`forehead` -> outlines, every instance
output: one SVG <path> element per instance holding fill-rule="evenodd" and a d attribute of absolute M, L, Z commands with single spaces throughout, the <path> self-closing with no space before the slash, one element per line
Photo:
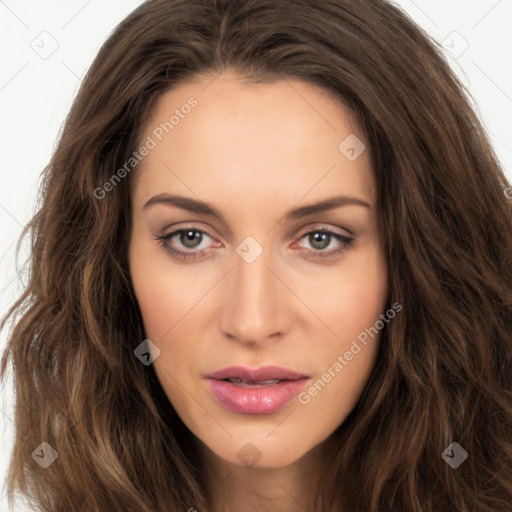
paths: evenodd
<path fill-rule="evenodd" d="M 200 197 L 208 196 L 210 191 L 222 187 L 223 193 L 245 194 L 248 199 L 263 194 L 275 193 L 284 194 L 297 201 L 305 194 L 323 194 L 335 188 L 340 192 L 359 193 L 371 201 L 375 192 L 368 151 L 363 151 L 356 160 L 347 159 L 346 148 L 352 144 L 359 151 L 367 142 L 350 111 L 330 94 L 319 88 L 300 80 L 290 78 L 271 83 L 250 83 L 234 73 L 225 73 L 217 77 L 199 76 L 192 82 L 183 83 L 162 95 L 153 108 L 142 134 L 141 141 L 151 140 L 155 143 L 136 170 L 136 188 L 144 195 L 170 192 L 164 188 L 190 189 Z"/>

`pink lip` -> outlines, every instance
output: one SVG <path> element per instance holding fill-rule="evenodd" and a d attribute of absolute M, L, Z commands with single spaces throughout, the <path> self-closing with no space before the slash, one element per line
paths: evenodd
<path fill-rule="evenodd" d="M 267 414 L 278 411 L 302 390 L 309 377 L 308 375 L 298 373 L 289 369 L 275 366 L 269 366 L 253 369 L 238 366 L 227 368 L 208 374 L 206 378 L 212 392 L 218 401 L 229 410 L 242 414 Z M 222 379 L 237 378 L 246 382 L 247 387 L 241 387 Z M 266 385 L 260 385 L 256 387 L 258 381 L 272 380 L 277 378 L 283 382 Z M 251 385 L 255 386 L 252 390 Z"/>

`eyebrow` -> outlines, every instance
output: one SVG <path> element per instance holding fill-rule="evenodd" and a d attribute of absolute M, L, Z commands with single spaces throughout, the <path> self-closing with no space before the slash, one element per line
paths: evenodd
<path fill-rule="evenodd" d="M 172 205 L 184 210 L 217 218 L 225 224 L 227 224 L 222 213 L 210 203 L 184 196 L 164 194 L 159 194 L 148 200 L 143 207 L 143 210 L 158 204 L 168 205 Z M 297 220 L 304 217 L 328 211 L 339 207 L 348 206 L 361 206 L 373 210 L 369 203 L 359 198 L 352 196 L 343 195 L 325 199 L 318 202 L 296 208 L 289 211 L 283 216 L 283 220 Z"/>

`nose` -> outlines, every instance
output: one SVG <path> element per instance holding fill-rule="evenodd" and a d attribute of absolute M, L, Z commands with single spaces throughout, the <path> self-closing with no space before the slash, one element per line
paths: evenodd
<path fill-rule="evenodd" d="M 276 340 L 278 336 L 283 336 L 288 332 L 290 324 L 290 292 L 283 283 L 276 276 L 280 273 L 272 268 L 271 259 L 265 250 L 255 261 L 249 263 L 235 254 L 234 270 L 227 277 L 223 291 L 222 304 L 222 311 L 220 317 L 220 328 L 225 335 L 242 343 L 254 345 Z"/>

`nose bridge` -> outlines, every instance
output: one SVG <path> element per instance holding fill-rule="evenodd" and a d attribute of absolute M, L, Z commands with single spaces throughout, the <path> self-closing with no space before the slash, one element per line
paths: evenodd
<path fill-rule="evenodd" d="M 270 251 L 264 250 L 255 260 L 237 254 L 234 258 L 234 268 L 230 276 L 222 319 L 221 327 L 225 333 L 235 337 L 244 342 L 257 342 L 283 331 L 286 327 L 283 322 L 285 315 L 285 306 L 282 302 L 283 290 L 279 289 L 280 283 L 269 269 L 271 265 L 271 256 Z"/>

